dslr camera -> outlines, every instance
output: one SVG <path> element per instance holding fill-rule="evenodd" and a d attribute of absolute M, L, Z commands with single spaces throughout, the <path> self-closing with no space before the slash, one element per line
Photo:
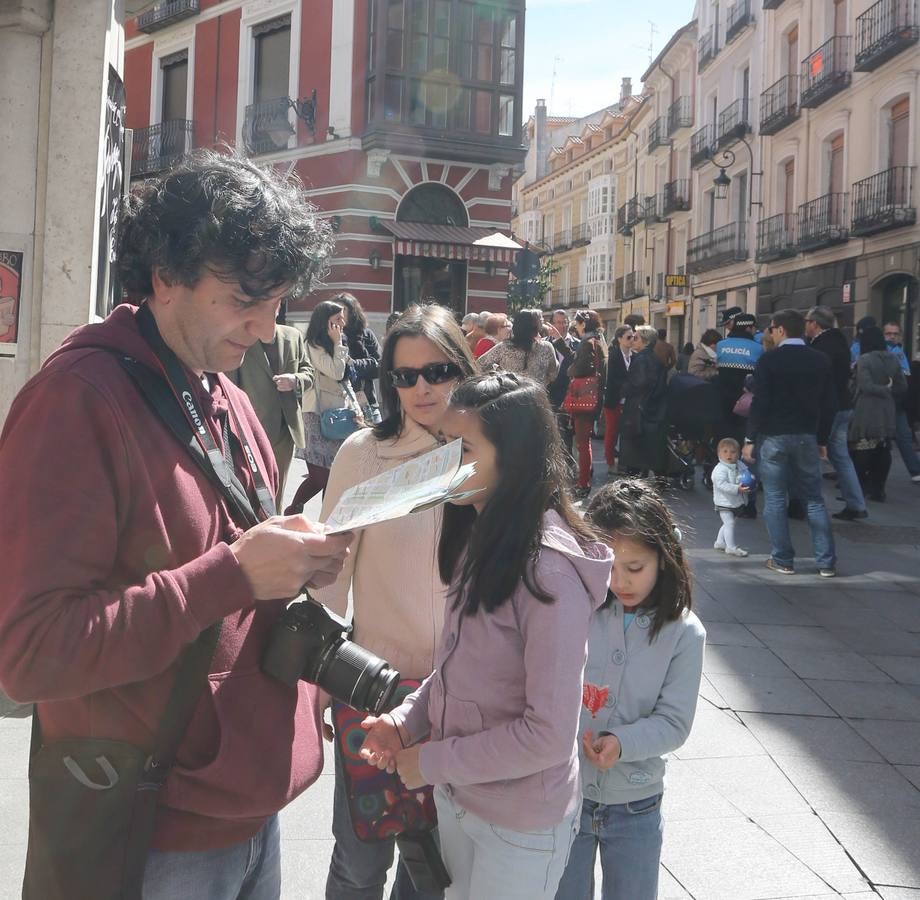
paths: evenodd
<path fill-rule="evenodd" d="M 317 602 L 307 593 L 307 600 L 292 603 L 274 624 L 261 663 L 261 671 L 292 687 L 301 679 L 319 686 L 334 698 L 356 709 L 379 715 L 388 708 L 399 683 L 399 673 L 385 661 L 347 638 L 352 626 Z"/>

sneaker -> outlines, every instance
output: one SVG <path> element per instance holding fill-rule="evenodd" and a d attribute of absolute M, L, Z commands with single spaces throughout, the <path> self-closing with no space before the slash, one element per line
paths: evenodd
<path fill-rule="evenodd" d="M 920 474 L 916 474 L 918 475 L 911 476 L 911 481 L 916 484 L 920 484 Z"/>
<path fill-rule="evenodd" d="M 823 578 L 831 578 L 836 577 L 837 573 L 835 568 L 824 568 L 819 570 L 819 576 Z"/>
<path fill-rule="evenodd" d="M 723 543 L 717 542 L 713 544 L 713 549 L 717 551 L 725 551 L 727 546 Z"/>
<path fill-rule="evenodd" d="M 795 574 L 794 568 L 790 566 L 786 566 L 779 563 L 771 557 L 766 560 L 766 568 L 783 575 L 791 575 Z"/>
<path fill-rule="evenodd" d="M 725 553 L 730 556 L 737 557 L 748 557 L 748 551 L 743 549 L 739 547 L 734 547 L 732 548 L 726 548 Z"/>
<path fill-rule="evenodd" d="M 843 509 L 831 515 L 833 519 L 844 521 L 851 521 L 868 518 L 868 514 L 867 510 L 856 510 L 846 507 Z"/>

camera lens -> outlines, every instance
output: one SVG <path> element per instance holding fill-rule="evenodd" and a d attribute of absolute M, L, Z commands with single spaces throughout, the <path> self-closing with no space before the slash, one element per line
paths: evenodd
<path fill-rule="evenodd" d="M 391 668 L 387 662 L 351 641 L 341 641 L 329 657 L 316 682 L 332 696 L 353 707 L 378 715 L 388 708 L 399 683 L 399 672 Z"/>

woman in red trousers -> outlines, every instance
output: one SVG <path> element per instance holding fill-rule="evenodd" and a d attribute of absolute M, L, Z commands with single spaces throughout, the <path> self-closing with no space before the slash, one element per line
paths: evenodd
<path fill-rule="evenodd" d="M 597 376 L 599 387 L 597 408 L 591 413 L 576 413 L 571 416 L 574 427 L 579 470 L 577 485 L 573 493 L 573 499 L 584 499 L 590 492 L 593 466 L 591 440 L 592 426 L 602 407 L 604 390 L 606 382 L 606 348 L 598 314 L 592 310 L 581 310 L 575 315 L 574 324 L 580 341 L 575 360 L 568 371 L 571 379 Z"/>

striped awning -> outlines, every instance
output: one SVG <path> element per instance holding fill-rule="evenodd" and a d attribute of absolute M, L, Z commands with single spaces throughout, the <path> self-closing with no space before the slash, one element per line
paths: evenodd
<path fill-rule="evenodd" d="M 394 254 L 454 260 L 489 262 L 510 265 L 514 263 L 515 255 L 522 247 L 507 236 L 491 228 L 438 225 L 419 223 L 385 221 L 380 223 L 394 238 Z"/>

